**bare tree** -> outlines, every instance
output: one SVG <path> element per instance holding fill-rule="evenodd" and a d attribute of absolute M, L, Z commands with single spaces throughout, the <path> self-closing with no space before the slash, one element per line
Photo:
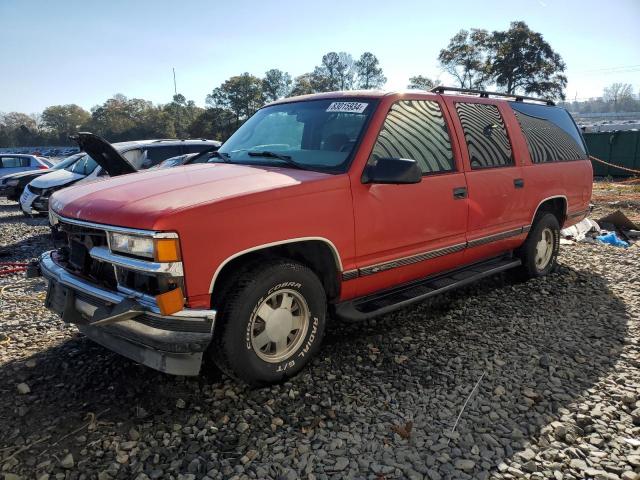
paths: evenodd
<path fill-rule="evenodd" d="M 622 104 L 626 103 L 633 99 L 633 88 L 631 84 L 621 83 L 614 83 L 609 86 L 604 88 L 603 95 L 603 100 L 606 102 L 611 103 L 613 112 L 616 112 L 620 110 Z"/>

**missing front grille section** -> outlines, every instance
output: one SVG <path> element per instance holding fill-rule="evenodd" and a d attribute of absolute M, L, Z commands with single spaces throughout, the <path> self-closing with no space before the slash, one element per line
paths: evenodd
<path fill-rule="evenodd" d="M 65 269 L 90 281 L 95 284 L 113 290 L 117 288 L 116 276 L 112 265 L 96 261 L 90 256 L 89 252 L 94 246 L 107 246 L 106 232 L 100 230 L 70 224 L 60 223 L 57 230 L 54 234 L 59 243 L 65 243 L 58 251 L 58 261 Z M 61 241 L 65 235 L 64 242 Z"/>
<path fill-rule="evenodd" d="M 116 267 L 117 276 L 117 280 L 120 285 L 130 289 L 154 296 L 171 290 L 177 287 L 183 287 L 183 283 L 181 279 L 173 277 L 163 276 L 156 276 L 130 270 L 120 267 Z"/>

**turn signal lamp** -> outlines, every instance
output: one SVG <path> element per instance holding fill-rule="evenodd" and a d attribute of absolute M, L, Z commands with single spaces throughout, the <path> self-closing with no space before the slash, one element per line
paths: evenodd
<path fill-rule="evenodd" d="M 155 240 L 155 262 L 175 262 L 180 261 L 180 251 L 179 240 L 176 238 L 159 238 Z"/>
<path fill-rule="evenodd" d="M 180 288 L 176 288 L 167 292 L 156 296 L 155 298 L 161 314 L 164 315 L 170 315 L 177 312 L 182 310 L 184 306 L 184 299 L 182 291 Z"/>

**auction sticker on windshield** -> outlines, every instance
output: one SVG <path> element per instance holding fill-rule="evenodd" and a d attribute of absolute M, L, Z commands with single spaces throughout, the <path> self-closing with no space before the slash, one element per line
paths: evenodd
<path fill-rule="evenodd" d="M 361 113 L 365 110 L 369 103 L 353 102 L 332 102 L 327 109 L 326 112 L 356 113 Z"/>

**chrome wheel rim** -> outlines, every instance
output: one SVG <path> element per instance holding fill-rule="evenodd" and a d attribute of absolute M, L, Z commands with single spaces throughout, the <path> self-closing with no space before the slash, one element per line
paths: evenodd
<path fill-rule="evenodd" d="M 536 268 L 540 271 L 546 268 L 552 258 L 554 246 L 554 239 L 553 232 L 548 227 L 542 230 L 540 239 L 536 245 L 535 260 Z"/>
<path fill-rule="evenodd" d="M 251 345 L 255 353 L 263 360 L 270 363 L 276 363 L 284 361 L 299 349 L 305 338 L 308 329 L 310 313 L 307 303 L 303 296 L 296 291 L 289 289 L 281 289 L 272 293 L 261 302 L 252 315 L 250 327 Z"/>

